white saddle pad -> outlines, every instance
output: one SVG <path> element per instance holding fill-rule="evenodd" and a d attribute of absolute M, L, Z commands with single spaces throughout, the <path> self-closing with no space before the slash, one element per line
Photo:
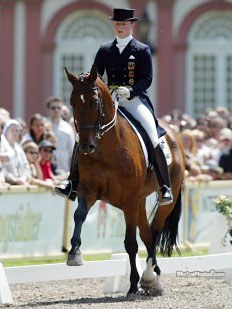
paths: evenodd
<path fill-rule="evenodd" d="M 133 124 L 126 116 L 121 110 L 118 110 L 121 114 L 128 122 L 131 126 L 137 135 L 138 137 L 143 151 L 147 166 L 148 166 L 149 162 L 148 161 L 148 154 L 146 146 L 140 134 L 136 128 Z M 170 165 L 172 161 L 172 155 L 169 147 L 166 140 L 165 135 L 159 139 L 160 143 L 160 145 L 164 153 L 167 163 L 167 165 Z"/>

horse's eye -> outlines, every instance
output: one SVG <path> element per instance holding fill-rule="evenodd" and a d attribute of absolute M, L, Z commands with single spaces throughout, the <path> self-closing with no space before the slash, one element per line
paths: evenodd
<path fill-rule="evenodd" d="M 99 101 L 100 100 L 94 100 L 92 101 L 91 102 L 91 106 L 94 107 L 98 107 Z"/>

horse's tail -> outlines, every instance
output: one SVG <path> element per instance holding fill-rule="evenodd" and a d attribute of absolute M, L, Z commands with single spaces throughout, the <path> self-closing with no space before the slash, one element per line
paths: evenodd
<path fill-rule="evenodd" d="M 163 231 L 160 233 L 156 243 L 157 245 L 160 249 L 161 254 L 167 256 L 171 256 L 172 254 L 173 248 L 175 247 L 179 255 L 181 253 L 178 244 L 177 240 L 178 232 L 178 226 L 181 214 L 182 206 L 182 190 L 181 187 L 177 198 L 176 203 L 170 215 L 167 217 Z"/>

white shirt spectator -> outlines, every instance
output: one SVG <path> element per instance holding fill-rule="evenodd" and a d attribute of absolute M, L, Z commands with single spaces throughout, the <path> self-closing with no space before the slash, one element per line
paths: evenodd
<path fill-rule="evenodd" d="M 15 143 L 11 150 L 10 159 L 9 163 L 5 163 L 3 166 L 3 173 L 4 171 L 6 181 L 12 184 L 15 184 L 13 179 L 15 178 L 19 178 L 24 182 L 26 183 L 30 181 L 31 177 L 31 170 L 29 164 L 29 163 L 23 150 L 19 144 Z"/>
<path fill-rule="evenodd" d="M 3 134 L 0 134 L 0 155 L 5 155 L 3 156 L 9 155 L 10 152 L 11 154 L 11 147 L 9 143 Z"/>
<path fill-rule="evenodd" d="M 57 140 L 56 145 L 56 149 L 54 152 L 56 159 L 57 169 L 65 172 L 69 172 L 70 170 L 71 159 L 74 145 L 75 141 L 75 137 L 73 129 L 70 124 L 62 119 L 62 110 L 63 102 L 60 98 L 56 97 L 49 97 L 46 102 L 48 114 L 48 119 L 51 123 L 52 127 L 52 130 L 56 136 Z"/>
<path fill-rule="evenodd" d="M 11 119 L 7 121 L 4 127 L 3 132 L 6 138 L 9 143 L 11 149 L 9 153 L 9 162 L 5 162 L 3 165 L 3 172 L 5 175 L 6 182 L 13 184 L 21 184 L 23 185 L 28 184 L 31 178 L 31 170 L 27 159 L 22 147 L 18 144 L 20 132 L 20 125 L 15 119 Z"/>
<path fill-rule="evenodd" d="M 71 125 L 62 119 L 60 119 L 58 123 L 52 123 L 52 129 L 57 138 L 56 149 L 54 152 L 54 154 L 56 158 L 57 169 L 65 171 L 65 172 L 69 172 L 72 154 L 75 141 L 75 136 L 72 128 Z"/>

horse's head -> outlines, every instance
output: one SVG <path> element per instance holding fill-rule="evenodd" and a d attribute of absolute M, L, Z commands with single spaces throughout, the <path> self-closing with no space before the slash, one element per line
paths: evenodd
<path fill-rule="evenodd" d="M 97 73 L 97 68 L 93 65 L 90 73 L 82 74 L 75 76 L 71 73 L 65 68 L 65 71 L 68 79 L 71 83 L 73 87 L 70 102 L 72 106 L 73 110 L 75 125 L 78 132 L 79 130 L 79 148 L 81 152 L 86 154 L 94 152 L 96 147 L 97 139 L 100 138 L 100 131 L 102 127 L 103 109 L 102 111 L 103 105 L 102 100 L 99 94 L 99 90 L 96 82 L 98 74 Z"/>

